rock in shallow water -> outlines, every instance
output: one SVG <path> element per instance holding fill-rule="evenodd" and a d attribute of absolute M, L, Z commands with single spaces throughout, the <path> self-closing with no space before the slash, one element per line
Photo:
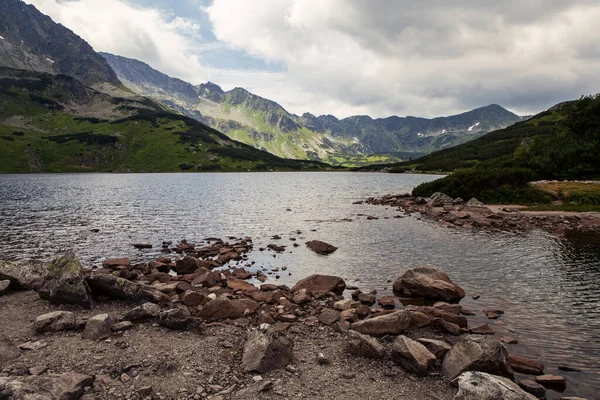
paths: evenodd
<path fill-rule="evenodd" d="M 410 269 L 396 280 L 393 285 L 393 289 L 396 294 L 403 294 L 407 291 L 414 296 L 418 296 L 452 303 L 460 301 L 465 295 L 464 290 L 452 282 L 446 273 L 440 267 L 429 265 L 419 267 Z"/>
<path fill-rule="evenodd" d="M 313 241 L 306 242 L 307 247 L 314 251 L 315 252 L 322 255 L 327 255 L 332 253 L 336 251 L 338 248 L 328 243 L 317 240 L 311 240 Z"/>
<path fill-rule="evenodd" d="M 478 371 L 485 372 L 507 377 L 512 378 L 512 370 L 508 362 L 508 354 L 506 349 L 503 344 L 491 336 L 469 335 L 461 342 L 454 345 L 444 358 L 442 366 L 442 371 L 449 380 L 454 379 L 466 371 Z"/>

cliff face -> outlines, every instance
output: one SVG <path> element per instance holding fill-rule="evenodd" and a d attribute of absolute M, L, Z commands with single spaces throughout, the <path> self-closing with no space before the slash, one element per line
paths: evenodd
<path fill-rule="evenodd" d="M 103 83 L 107 83 L 117 86 L 122 85 L 115 73 L 102 56 L 95 52 L 89 44 L 67 28 L 54 22 L 51 18 L 43 14 L 32 5 L 28 5 L 19 0 L 0 0 L 0 32 L 1 40 L 10 43 L 0 48 L 0 65 L 15 68 L 27 69 L 39 72 L 54 72 L 74 77 L 87 86 Z"/>

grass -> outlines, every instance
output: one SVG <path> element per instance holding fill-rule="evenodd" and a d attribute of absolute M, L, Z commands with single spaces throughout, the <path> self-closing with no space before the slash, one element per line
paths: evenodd
<path fill-rule="evenodd" d="M 592 183 L 579 182 L 575 181 L 565 181 L 563 182 L 553 182 L 537 183 L 535 186 L 540 189 L 548 192 L 560 198 L 567 198 L 573 195 L 588 196 L 600 196 L 600 181 Z"/>
<path fill-rule="evenodd" d="M 571 204 L 567 203 L 565 204 L 546 204 L 527 207 L 525 210 L 528 211 L 553 211 L 576 212 L 600 212 L 600 205 L 588 204 Z"/>

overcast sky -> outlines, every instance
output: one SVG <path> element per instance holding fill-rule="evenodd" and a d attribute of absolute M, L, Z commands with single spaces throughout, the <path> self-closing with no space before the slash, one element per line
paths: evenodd
<path fill-rule="evenodd" d="M 454 114 L 494 102 L 520 114 L 536 113 L 558 102 L 600 92 L 600 2 L 596 0 L 419 0 L 174 0 L 26 0 L 88 41 L 95 49 L 141 60 L 162 72 L 196 84 L 212 81 L 227 90 L 239 86 L 278 102 L 293 113 L 331 114 L 341 117 L 358 114 L 380 117 L 391 115 L 439 116 Z"/>

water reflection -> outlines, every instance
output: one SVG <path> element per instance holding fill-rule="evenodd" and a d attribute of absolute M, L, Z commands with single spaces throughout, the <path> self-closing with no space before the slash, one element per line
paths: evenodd
<path fill-rule="evenodd" d="M 208 236 L 252 236 L 259 248 L 275 241 L 270 239 L 275 233 L 283 237 L 275 243 L 287 245 L 289 250 L 274 258 L 271 253 L 255 251 L 250 256 L 258 265 L 270 268 L 286 266 L 292 275 L 282 275 L 278 282 L 288 284 L 314 272 L 340 275 L 363 289 L 376 289 L 383 294 L 391 293 L 391 281 L 408 268 L 427 263 L 441 266 L 469 293 L 475 291 L 482 295 L 480 300 L 464 299 L 465 305 L 475 310 L 496 307 L 507 311 L 500 321 L 506 325 L 493 325 L 501 333 L 513 330 L 521 343 L 510 350 L 518 354 L 539 357 L 546 363 L 548 372 L 559 373 L 557 366 L 564 364 L 583 369 L 583 373 L 559 372 L 569 379 L 567 394 L 593 398 L 600 384 L 600 240 L 578 236 L 560 240 L 538 231 L 526 234 L 492 233 L 469 233 L 448 229 L 411 217 L 399 218 L 396 210 L 378 206 L 351 204 L 369 196 L 406 192 L 418 183 L 437 178 L 433 176 L 341 173 L 259 173 L 255 174 L 33 175 L 0 175 L 0 258 L 16 259 L 37 258 L 48 259 L 61 250 L 73 248 L 86 265 L 98 265 L 106 257 L 131 255 L 134 261 L 146 261 L 158 254 L 158 245 L 164 240 L 176 241 L 184 238 L 197 242 Z M 300 243 L 314 238 L 331 242 L 341 249 L 327 257 L 315 255 L 304 246 L 292 248 L 292 236 Z M 153 243 L 155 249 L 139 252 L 130 245 L 136 242 Z M 373 215 L 380 219 L 369 220 L 358 214 Z M 560 398 L 551 393 L 548 398 Z"/>

